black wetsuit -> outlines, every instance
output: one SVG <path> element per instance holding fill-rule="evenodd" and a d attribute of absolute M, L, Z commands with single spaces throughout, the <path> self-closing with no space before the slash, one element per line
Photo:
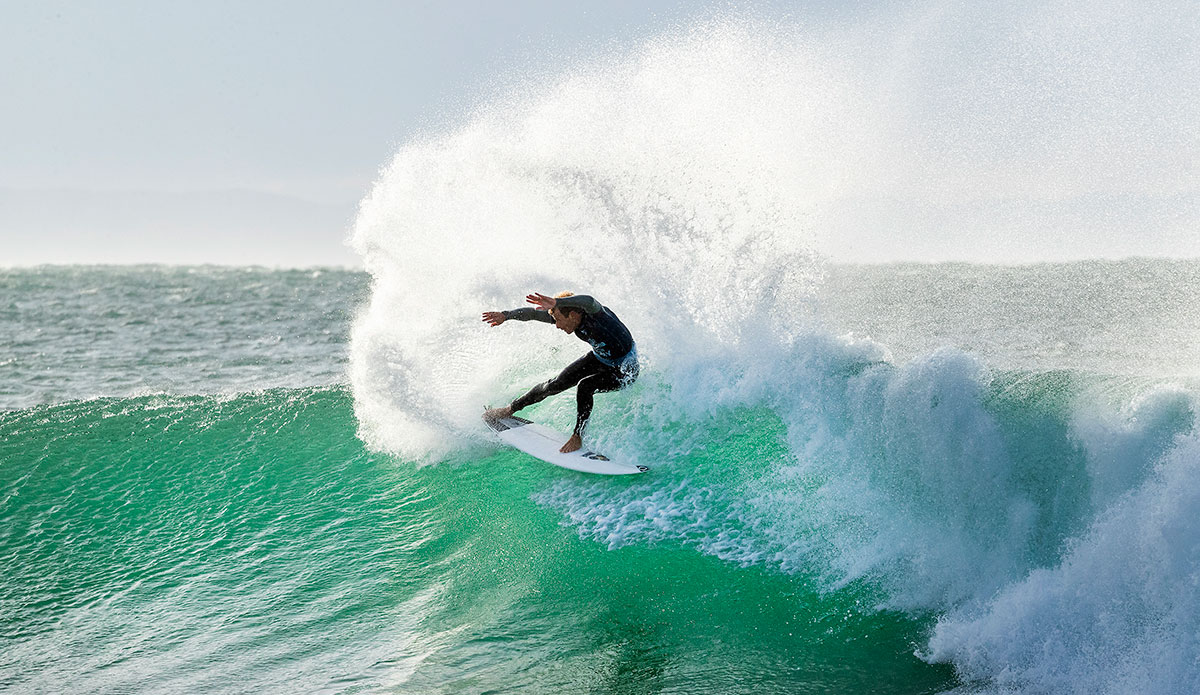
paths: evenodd
<path fill-rule="evenodd" d="M 532 388 L 529 392 L 512 402 L 511 406 L 515 412 L 577 385 L 577 419 L 574 434 L 581 436 L 592 411 L 594 393 L 618 390 L 634 382 L 638 375 L 639 368 L 635 344 L 629 331 L 612 311 L 587 295 L 560 298 L 556 301 L 559 310 L 579 309 L 583 314 L 579 325 L 574 334 L 592 346 L 592 351 L 570 364 L 556 377 Z M 502 312 L 505 318 L 525 321 L 534 320 L 553 324 L 554 320 L 548 311 L 526 307 Z"/>

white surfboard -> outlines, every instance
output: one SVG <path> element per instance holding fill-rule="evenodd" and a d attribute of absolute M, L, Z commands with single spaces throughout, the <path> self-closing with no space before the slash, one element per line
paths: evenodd
<path fill-rule="evenodd" d="M 534 457 L 557 466 L 581 472 L 608 475 L 621 475 L 641 473 L 647 471 L 647 467 L 613 460 L 599 453 L 584 448 L 570 453 L 562 453 L 558 450 L 570 437 L 544 426 L 516 416 L 511 416 L 492 420 L 484 418 L 485 423 L 496 432 L 504 442 Z"/>

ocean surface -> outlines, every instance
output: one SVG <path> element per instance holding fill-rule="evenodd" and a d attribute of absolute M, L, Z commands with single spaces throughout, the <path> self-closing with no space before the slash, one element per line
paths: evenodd
<path fill-rule="evenodd" d="M 591 436 L 600 448 L 651 467 L 643 476 L 604 479 L 554 468 L 498 445 L 477 420 L 481 397 L 456 419 L 420 403 L 449 433 L 394 431 L 357 401 L 354 370 L 360 360 L 373 282 L 365 272 L 196 267 L 44 267 L 0 272 L 0 564 L 0 691 L 16 693 L 510 692 L 681 693 L 1195 692 L 1200 681 L 1200 442 L 1195 424 L 1200 364 L 1200 262 L 1135 260 L 1024 266 L 936 265 L 824 266 L 813 289 L 806 328 L 773 347 L 746 338 L 730 354 L 666 355 L 669 345 L 642 344 L 648 369 L 633 389 L 600 396 Z M 500 306 L 455 304 L 439 314 L 456 334 L 499 350 L 497 373 L 477 390 L 499 403 L 582 352 L 583 343 L 536 324 L 483 325 L 479 311 L 520 305 L 520 294 Z M 568 428 L 574 400 L 566 395 L 531 408 L 533 418 Z M 609 302 L 635 329 L 655 322 Z M 397 422 L 413 416 L 395 385 Z M 445 403 L 466 386 L 427 394 Z M 453 353 L 434 356 L 472 374 Z M 391 325 L 402 332 L 413 317 L 395 314 Z"/>

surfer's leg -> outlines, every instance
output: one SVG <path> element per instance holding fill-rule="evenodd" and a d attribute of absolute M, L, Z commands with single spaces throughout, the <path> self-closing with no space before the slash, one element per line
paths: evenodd
<path fill-rule="evenodd" d="M 581 436 L 592 412 L 594 400 L 594 393 L 614 391 L 622 388 L 625 384 L 620 370 L 605 366 L 604 370 L 587 376 L 578 382 L 577 393 L 577 419 L 574 434 Z"/>
<path fill-rule="evenodd" d="M 569 365 L 556 377 L 533 387 L 530 391 L 512 402 L 511 406 L 514 412 L 539 402 L 550 396 L 558 394 L 577 384 L 583 379 L 597 372 L 598 368 L 605 368 L 590 352 Z"/>

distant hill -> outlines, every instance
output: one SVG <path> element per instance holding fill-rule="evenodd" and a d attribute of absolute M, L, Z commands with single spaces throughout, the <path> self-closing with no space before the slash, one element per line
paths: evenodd
<path fill-rule="evenodd" d="M 191 192 L 42 190 L 0 189 L 0 266 L 27 265 L 46 263 L 209 263 L 243 265 L 292 266 L 328 265 L 358 267 L 362 263 L 344 244 L 356 212 L 356 203 L 328 204 L 257 191 L 235 190 Z"/>

